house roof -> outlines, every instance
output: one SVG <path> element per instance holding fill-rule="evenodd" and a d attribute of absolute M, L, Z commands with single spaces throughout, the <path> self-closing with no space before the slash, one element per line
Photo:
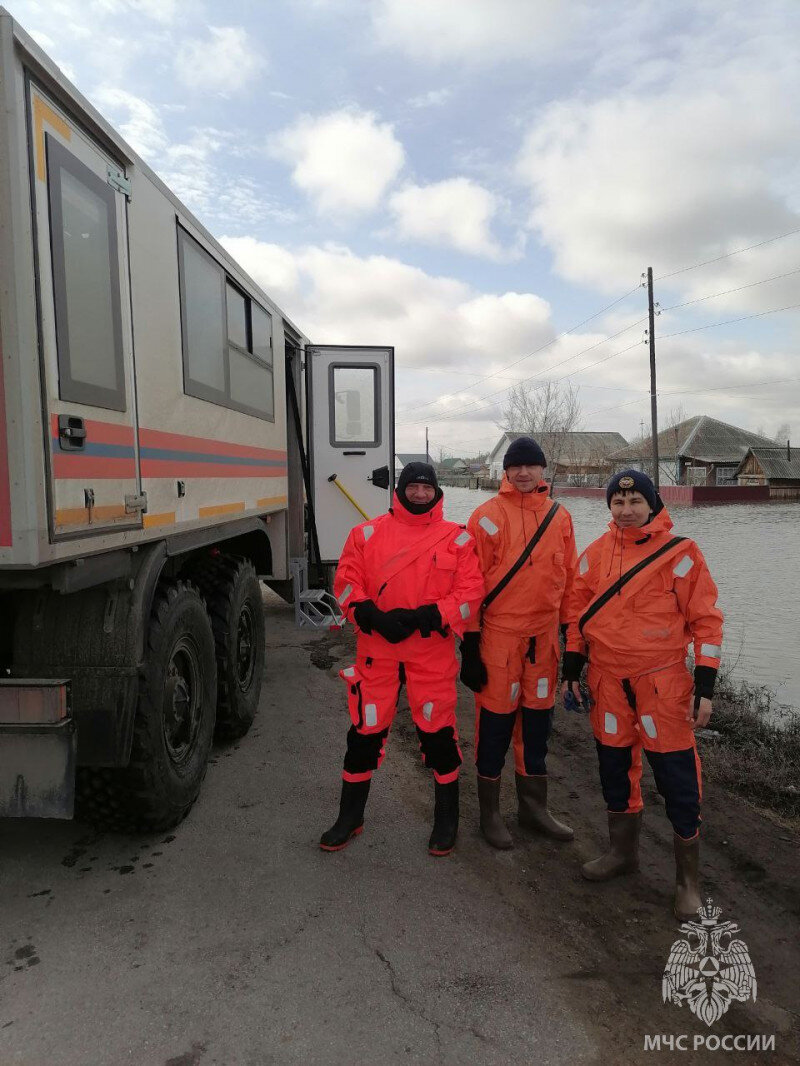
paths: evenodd
<path fill-rule="evenodd" d="M 774 441 L 760 435 L 720 421 L 705 415 L 700 415 L 688 419 L 673 427 L 669 427 L 658 434 L 659 457 L 663 460 L 673 460 L 680 457 L 711 463 L 739 463 L 749 448 L 761 446 L 774 447 Z M 612 458 L 618 460 L 648 459 L 652 453 L 652 437 L 621 448 L 613 454 Z"/>
<path fill-rule="evenodd" d="M 430 463 L 430 457 L 423 453 L 396 453 L 395 458 L 398 462 L 404 466 L 412 462 Z"/>
<path fill-rule="evenodd" d="M 466 465 L 461 458 L 452 457 L 444 459 L 438 464 L 440 468 L 446 470 L 455 468 L 456 465 L 460 464 L 464 467 Z"/>
<path fill-rule="evenodd" d="M 750 448 L 737 469 L 737 475 L 740 473 L 746 461 L 751 454 L 756 458 L 766 478 L 771 481 L 776 480 L 800 480 L 800 447 L 789 448 L 787 456 L 787 446 L 774 445 L 770 447 L 756 447 Z"/>
<path fill-rule="evenodd" d="M 549 461 L 557 453 L 559 463 L 565 464 L 578 465 L 599 457 L 609 456 L 617 450 L 628 445 L 623 435 L 615 431 L 572 431 L 563 433 L 543 433 L 535 436 Z M 503 445 L 507 445 L 526 434 L 514 432 L 509 432 L 504 434 L 491 453 L 490 459 L 494 459 Z"/>

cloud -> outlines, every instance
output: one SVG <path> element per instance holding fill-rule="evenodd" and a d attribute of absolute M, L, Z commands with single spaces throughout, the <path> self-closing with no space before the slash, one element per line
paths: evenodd
<path fill-rule="evenodd" d="M 498 198 L 484 187 L 465 177 L 457 177 L 424 186 L 407 185 L 390 196 L 389 205 L 394 217 L 397 234 L 401 239 L 437 245 L 443 244 L 469 254 L 496 259 L 502 258 L 503 251 L 491 235 L 491 224 L 499 205 Z"/>
<path fill-rule="evenodd" d="M 130 144 L 133 149 L 146 160 L 151 162 L 167 148 L 168 141 L 166 132 L 158 110 L 155 106 L 145 99 L 127 91 L 110 85 L 103 85 L 92 94 L 95 104 L 115 122 L 120 133 Z"/>
<path fill-rule="evenodd" d="M 261 74 L 266 64 L 264 57 L 251 46 L 246 31 L 240 27 L 218 27 L 208 26 L 208 39 L 195 39 L 187 41 L 180 47 L 175 62 L 175 67 L 178 78 L 188 89 L 199 92 L 214 92 L 226 96 L 242 92 Z"/>
<path fill-rule="evenodd" d="M 272 156 L 291 164 L 293 183 L 309 196 L 320 214 L 339 213 L 350 216 L 373 210 L 378 204 L 387 188 L 395 179 L 403 166 L 405 153 L 390 124 L 379 122 L 374 113 L 355 110 L 341 110 L 317 117 L 305 115 L 271 139 L 270 149 Z"/>
<path fill-rule="evenodd" d="M 530 226 L 553 252 L 557 271 L 570 280 L 609 291 L 632 285 L 649 263 L 660 276 L 800 227 L 796 144 L 800 138 L 800 113 L 785 102 L 800 97 L 800 72 L 776 25 L 743 16 L 741 24 L 723 19 L 724 30 L 687 35 L 679 53 L 653 85 L 622 88 L 589 101 L 580 97 L 553 102 L 538 115 L 525 136 L 516 171 L 531 192 Z M 796 250 L 787 243 L 731 258 L 697 272 L 687 272 L 665 282 L 666 286 L 691 298 L 753 282 L 796 266 Z M 777 307 L 789 302 L 797 278 L 737 293 L 715 305 L 713 309 Z"/>
<path fill-rule="evenodd" d="M 458 62 L 483 65 L 522 58 L 547 57 L 582 27 L 587 17 L 588 6 L 580 0 L 573 0 L 567 11 L 561 0 L 452 0 L 372 0 L 372 27 L 377 40 L 383 47 L 402 51 L 414 59 L 435 64 Z"/>
<path fill-rule="evenodd" d="M 419 109 L 444 106 L 443 105 L 451 99 L 453 92 L 450 88 L 445 87 L 438 89 L 429 91 L 415 96 L 409 100 L 409 106 Z"/>

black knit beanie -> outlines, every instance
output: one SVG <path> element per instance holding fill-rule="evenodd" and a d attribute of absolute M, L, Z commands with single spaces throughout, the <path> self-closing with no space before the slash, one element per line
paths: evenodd
<path fill-rule="evenodd" d="M 429 464 L 420 462 L 411 462 L 404 467 L 398 480 L 396 491 L 397 497 L 404 507 L 412 514 L 423 514 L 430 510 L 443 495 L 438 483 L 437 475 L 433 466 Z M 420 483 L 430 485 L 435 489 L 435 495 L 429 503 L 423 504 L 414 504 L 409 502 L 406 497 L 406 487 L 412 483 Z"/>
<path fill-rule="evenodd" d="M 503 458 L 503 469 L 506 470 L 510 466 L 533 465 L 547 467 L 547 462 L 544 454 L 538 443 L 530 437 L 522 436 L 511 443 Z"/>
<path fill-rule="evenodd" d="M 614 494 L 621 491 L 635 491 L 641 494 L 647 501 L 652 512 L 656 513 L 658 509 L 658 498 L 654 484 L 646 473 L 633 469 L 628 469 L 619 472 L 612 477 L 607 486 L 606 494 L 607 504 L 610 509 L 611 499 Z"/>

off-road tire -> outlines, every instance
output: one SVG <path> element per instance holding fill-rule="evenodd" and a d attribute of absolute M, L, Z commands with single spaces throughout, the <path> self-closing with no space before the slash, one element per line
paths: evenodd
<path fill-rule="evenodd" d="M 195 802 L 205 775 L 214 732 L 217 683 L 213 632 L 208 614 L 198 589 L 186 581 L 162 584 L 157 590 L 145 640 L 145 660 L 140 672 L 138 701 L 134 722 L 130 763 L 124 768 L 81 768 L 78 772 L 76 795 L 76 815 L 98 826 L 128 832 L 162 831 L 181 823 Z M 176 705 L 190 708 L 182 726 L 175 712 Z M 190 674 L 189 685 L 182 672 Z M 185 743 L 177 744 L 185 732 Z M 190 699 L 181 698 L 185 689 Z"/>
<path fill-rule="evenodd" d="M 265 624 L 260 584 L 251 561 L 221 554 L 208 557 L 192 570 L 191 576 L 203 595 L 211 619 L 216 649 L 217 679 L 217 702 L 216 735 L 219 740 L 233 740 L 243 737 L 251 727 L 257 711 L 265 666 Z M 249 654 L 243 656 L 244 645 L 248 646 Z"/>

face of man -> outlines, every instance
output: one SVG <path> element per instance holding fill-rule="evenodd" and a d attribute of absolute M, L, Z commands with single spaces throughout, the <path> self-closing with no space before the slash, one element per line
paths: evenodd
<path fill-rule="evenodd" d="M 651 512 L 649 503 L 639 492 L 614 493 L 611 498 L 610 507 L 612 518 L 619 528 L 642 527 L 648 522 Z"/>
<path fill-rule="evenodd" d="M 520 465 L 518 466 L 509 466 L 506 470 L 506 475 L 510 483 L 521 493 L 529 493 L 535 490 L 541 482 L 544 468 L 538 465 Z"/>
<path fill-rule="evenodd" d="M 436 492 L 433 486 L 426 483 L 412 482 L 406 486 L 405 493 L 406 500 L 410 503 L 416 505 L 420 505 L 429 503 L 434 499 Z"/>

